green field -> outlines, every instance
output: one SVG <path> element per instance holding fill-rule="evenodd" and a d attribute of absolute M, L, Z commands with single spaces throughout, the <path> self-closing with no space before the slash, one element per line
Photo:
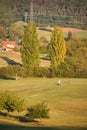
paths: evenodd
<path fill-rule="evenodd" d="M 87 128 L 87 79 L 70 79 L 64 78 L 66 79 L 60 79 L 63 83 L 63 86 L 61 86 L 57 85 L 59 79 L 58 78 L 24 78 L 26 79 L 12 80 L 4 80 L 0 79 L 0 92 L 4 90 L 9 90 L 15 92 L 19 95 L 24 97 L 28 106 L 39 103 L 43 101 L 47 102 L 48 106 L 50 110 L 50 118 L 48 119 L 42 119 L 41 124 L 36 123 L 32 122 L 23 122 L 19 121 L 16 119 L 9 117 L 2 116 L 2 114 L 0 114 L 0 130 L 44 130 L 86 130 Z M 18 113 L 9 113 L 12 115 L 16 115 Z M 19 113 L 22 115 L 23 117 L 23 113 Z"/>
<path fill-rule="evenodd" d="M 87 31 L 83 32 L 76 32 L 74 33 L 75 32 L 72 33 L 75 38 L 87 38 Z M 67 37 L 68 33 L 64 33 L 64 37 Z"/>
<path fill-rule="evenodd" d="M 87 38 L 87 31 L 81 31 L 83 30 L 78 31 L 74 31 L 75 29 L 73 27 L 73 32 L 71 28 L 71 30 L 68 30 L 68 28 L 66 28 L 66 31 L 63 31 L 63 35 L 65 38 L 69 35 L 68 34 L 69 31 L 72 32 L 73 36 L 73 37 L 78 38 Z M 48 41 L 50 41 L 51 33 L 52 32 L 42 30 L 38 30 L 39 38 L 42 36 L 45 36 L 46 37 Z"/>

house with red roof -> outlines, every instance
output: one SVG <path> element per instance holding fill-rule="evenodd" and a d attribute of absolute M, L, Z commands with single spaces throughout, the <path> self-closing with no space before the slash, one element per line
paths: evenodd
<path fill-rule="evenodd" d="M 15 41 L 11 41 L 7 40 L 8 41 L 2 41 L 1 45 L 2 43 L 2 49 L 6 51 L 13 51 L 16 46 L 17 48 L 17 43 Z"/>

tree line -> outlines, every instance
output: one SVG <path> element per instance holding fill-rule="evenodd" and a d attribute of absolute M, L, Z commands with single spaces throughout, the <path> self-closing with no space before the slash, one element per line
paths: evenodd
<path fill-rule="evenodd" d="M 87 1 L 85 0 L 84 1 L 80 0 L 61 0 L 63 1 L 57 0 L 46 0 L 48 1 L 42 0 L 33 0 L 33 10 L 34 20 L 37 24 L 39 26 L 49 26 L 47 25 L 54 26 L 56 23 L 56 25 L 72 27 L 75 27 L 87 29 L 87 22 L 86 24 L 87 18 L 86 14 L 87 6 Z M 0 6 L 1 10 L 0 15 L 1 16 L 0 20 L 0 24 L 5 26 L 7 27 L 11 25 L 11 24 L 16 22 L 17 21 L 21 21 L 19 20 L 25 21 L 25 14 L 27 11 L 27 20 L 30 20 L 30 12 L 31 0 L 8 0 L 10 1 L 4 0 L 0 0 Z"/>

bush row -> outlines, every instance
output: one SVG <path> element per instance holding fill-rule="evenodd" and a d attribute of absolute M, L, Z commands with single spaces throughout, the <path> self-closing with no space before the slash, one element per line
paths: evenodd
<path fill-rule="evenodd" d="M 77 78 L 87 78 L 87 70 L 84 68 L 82 68 L 82 69 L 77 66 L 73 65 L 69 63 L 67 64 L 68 63 L 63 63 L 58 67 L 57 71 L 52 71 L 52 69 L 50 68 L 45 67 L 41 67 L 37 69 L 34 70 L 32 74 L 30 70 L 30 72 L 26 72 L 26 71 L 22 66 L 16 65 L 12 65 L 5 67 L 0 68 L 0 78 L 7 79 L 18 79 L 16 78 L 21 77 L 23 78 L 31 76 L 32 77 L 50 77 L 48 78 L 55 77 L 62 77 Z"/>
<path fill-rule="evenodd" d="M 7 79 L 11 78 L 12 79 L 16 79 L 18 77 L 25 77 L 25 69 L 22 67 L 18 65 L 8 65 L 10 66 L 0 68 L 0 78 Z"/>

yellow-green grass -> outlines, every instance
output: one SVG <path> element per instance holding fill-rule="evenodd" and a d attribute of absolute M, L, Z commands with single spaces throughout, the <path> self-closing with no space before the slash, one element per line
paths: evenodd
<path fill-rule="evenodd" d="M 87 31 L 83 31 L 85 32 L 72 32 L 73 37 L 78 38 L 87 38 Z M 68 36 L 68 32 L 64 32 L 64 37 L 67 37 Z"/>
<path fill-rule="evenodd" d="M 87 38 L 87 31 L 85 32 L 78 32 L 75 34 L 77 38 Z"/>
<path fill-rule="evenodd" d="M 26 79 L 12 80 L 0 80 L 0 92 L 7 90 L 8 90 L 12 91 L 21 96 L 25 98 L 28 107 L 29 106 L 39 103 L 43 101 L 47 102 L 48 106 L 50 110 L 50 119 L 46 119 L 42 120 L 42 122 L 43 126 L 39 127 L 35 123 L 34 125 L 33 123 L 34 127 L 30 127 L 31 124 L 29 123 L 22 123 L 10 118 L 11 119 L 7 120 L 7 117 L 0 116 L 0 123 L 3 129 L 5 128 L 5 125 L 8 129 L 8 130 L 12 127 L 13 130 L 17 128 L 15 127 L 19 127 L 16 129 L 22 129 L 27 130 L 28 128 L 31 130 L 45 130 L 43 129 L 52 130 L 57 130 L 55 129 L 62 130 L 69 130 L 67 129 L 74 130 L 87 129 L 87 79 L 70 79 L 64 78 L 66 79 L 60 79 L 62 81 L 63 85 L 64 86 L 61 86 L 57 85 L 59 79 L 58 78 L 24 78 Z M 9 113 L 14 115 L 17 113 Z M 17 126 L 17 125 L 21 125 L 22 126 Z M 8 124 L 8 128 L 7 126 Z"/>
<path fill-rule="evenodd" d="M 72 31 L 73 37 L 78 38 L 87 38 L 87 30 L 84 30 L 83 32 L 83 30 L 71 28 L 72 29 L 66 28 L 64 30 L 63 28 L 63 33 L 64 37 L 67 37 L 68 35 L 69 30 L 71 33 Z M 41 36 L 45 36 L 46 37 L 48 41 L 50 41 L 51 33 L 51 32 L 43 30 L 38 30 L 38 35 L 40 39 Z"/>

